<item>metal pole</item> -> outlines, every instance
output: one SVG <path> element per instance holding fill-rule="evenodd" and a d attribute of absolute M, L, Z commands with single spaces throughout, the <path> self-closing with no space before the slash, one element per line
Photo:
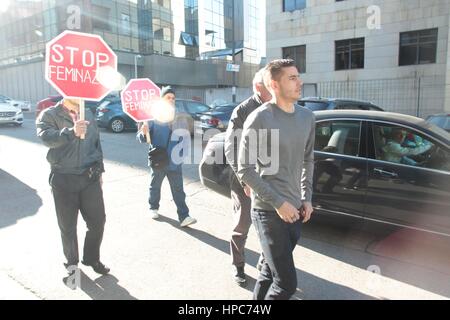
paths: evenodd
<path fill-rule="evenodd" d="M 232 0 L 232 60 L 233 66 L 235 63 L 235 53 L 236 49 L 235 40 L 235 0 Z M 236 101 L 236 72 L 233 71 L 233 79 L 232 98 L 232 102 L 235 103 Z"/>
<path fill-rule="evenodd" d="M 419 77 L 418 80 L 418 89 L 417 100 L 417 104 L 416 117 L 419 117 L 420 111 L 420 107 L 421 91 L 421 77 Z"/>
<path fill-rule="evenodd" d="M 135 71 L 135 79 L 136 79 L 138 78 L 137 73 L 137 57 L 139 56 L 135 55 L 134 57 Z"/>

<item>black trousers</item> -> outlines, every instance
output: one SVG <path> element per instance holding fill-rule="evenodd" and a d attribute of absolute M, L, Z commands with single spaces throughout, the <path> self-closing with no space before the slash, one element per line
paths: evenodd
<path fill-rule="evenodd" d="M 287 300 L 296 292 L 297 284 L 296 270 L 293 258 L 293 252 L 300 237 L 301 223 L 301 219 L 292 224 L 284 222 L 278 215 L 276 211 L 265 211 L 252 208 L 251 217 L 259 238 L 264 256 L 264 262 L 253 292 L 253 298 L 256 300 Z"/>
<path fill-rule="evenodd" d="M 99 179 L 93 180 L 86 175 L 76 175 L 55 173 L 51 173 L 49 180 L 51 186 L 54 199 L 58 224 L 60 229 L 64 254 L 68 265 L 73 265 L 79 263 L 79 258 L 77 234 L 77 227 L 78 213 L 80 212 L 87 226 L 87 232 L 85 238 L 83 254 L 83 262 L 90 264 L 100 261 L 100 248 L 103 236 L 105 220 L 106 220 L 102 189 Z"/>

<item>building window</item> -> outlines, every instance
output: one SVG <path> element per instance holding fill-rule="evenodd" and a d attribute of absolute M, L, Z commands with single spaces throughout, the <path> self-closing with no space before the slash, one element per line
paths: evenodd
<path fill-rule="evenodd" d="M 306 71 L 306 45 L 299 45 L 301 46 L 287 47 L 282 49 L 283 58 L 287 59 L 291 59 L 294 60 L 299 73 L 305 73 Z"/>
<path fill-rule="evenodd" d="M 335 42 L 335 70 L 343 70 L 364 68 L 364 38 L 358 38 L 356 39 L 341 40 Z"/>
<path fill-rule="evenodd" d="M 132 34 L 131 33 L 131 28 L 130 15 L 122 13 L 121 16 L 121 34 L 128 35 Z"/>
<path fill-rule="evenodd" d="M 431 29 L 409 32 L 400 33 L 399 66 L 435 63 L 436 61 L 437 44 L 438 28 L 434 29 Z"/>
<path fill-rule="evenodd" d="M 283 12 L 291 12 L 297 10 L 301 10 L 306 8 L 306 0 L 283 0 Z"/>

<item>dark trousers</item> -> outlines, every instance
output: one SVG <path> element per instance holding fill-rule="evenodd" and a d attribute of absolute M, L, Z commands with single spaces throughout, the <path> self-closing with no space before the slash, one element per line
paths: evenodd
<path fill-rule="evenodd" d="M 86 175 L 76 175 L 52 173 L 49 179 L 54 199 L 58 224 L 60 229 L 64 254 L 68 265 L 73 265 L 79 263 L 79 258 L 77 234 L 77 228 L 78 212 L 80 212 L 87 226 L 87 231 L 84 244 L 83 253 L 83 262 L 90 264 L 100 261 L 100 248 L 103 236 L 105 220 L 106 220 L 102 189 L 99 179 L 93 181 Z"/>
<path fill-rule="evenodd" d="M 266 211 L 253 209 L 251 213 L 252 221 L 256 229 L 260 242 L 264 256 L 264 260 L 262 268 L 254 289 L 253 298 L 256 300 L 287 300 L 296 292 L 297 284 L 296 270 L 293 258 L 293 252 L 300 237 L 301 219 L 292 224 L 284 222 L 275 211 Z"/>
<path fill-rule="evenodd" d="M 238 267 L 244 267 L 245 263 L 245 257 L 244 253 L 245 249 L 245 245 L 251 223 L 251 199 L 245 195 L 245 193 L 241 185 L 238 181 L 231 181 L 231 197 L 233 201 L 233 224 L 230 244 L 230 248 L 232 260 L 232 264 Z"/>

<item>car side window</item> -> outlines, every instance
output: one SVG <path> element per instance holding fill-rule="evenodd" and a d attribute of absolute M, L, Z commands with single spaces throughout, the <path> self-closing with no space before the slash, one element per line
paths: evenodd
<path fill-rule="evenodd" d="M 210 110 L 210 107 L 207 106 L 200 103 L 192 102 L 186 102 L 186 104 L 188 112 L 192 114 L 206 112 Z"/>
<path fill-rule="evenodd" d="M 360 121 L 343 121 L 336 120 L 334 121 L 327 121 L 316 123 L 315 146 L 315 150 L 318 151 L 334 153 L 344 155 L 355 156 L 359 156 L 361 123 Z"/>
<path fill-rule="evenodd" d="M 441 170 L 446 171 L 450 171 L 450 158 L 449 151 L 429 139 L 422 134 L 414 130 L 395 125 L 373 124 L 373 134 L 376 159 L 396 163 L 412 166 Z"/>

